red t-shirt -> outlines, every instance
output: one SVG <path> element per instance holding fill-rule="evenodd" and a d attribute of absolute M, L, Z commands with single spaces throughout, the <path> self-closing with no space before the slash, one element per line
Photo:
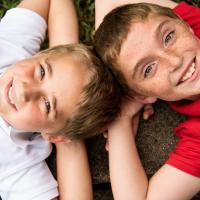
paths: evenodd
<path fill-rule="evenodd" d="M 190 116 L 189 119 L 181 123 L 174 129 L 176 135 L 180 138 L 174 150 L 170 155 L 166 163 L 183 171 L 190 174 L 195 176 L 200 177 L 200 99 L 196 101 L 182 101 L 170 103 L 171 107 L 175 110 L 183 114 Z M 196 8 L 187 4 L 183 2 L 178 5 L 178 6 L 174 8 L 174 12 L 187 22 L 194 31 L 194 32 L 200 39 L 200 8 Z"/>

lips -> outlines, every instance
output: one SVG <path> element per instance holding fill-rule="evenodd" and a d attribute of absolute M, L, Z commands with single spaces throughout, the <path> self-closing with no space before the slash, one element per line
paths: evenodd
<path fill-rule="evenodd" d="M 178 85 L 183 84 L 181 83 L 189 82 L 195 79 L 198 73 L 196 59 L 195 57 L 187 66 L 186 68 L 185 66 L 185 69 L 178 83 Z"/>
<path fill-rule="evenodd" d="M 6 95 L 5 93 L 7 101 L 11 106 L 13 108 L 16 110 L 17 110 L 13 97 L 13 91 L 12 93 L 13 86 L 12 88 L 13 78 L 8 84 L 6 88 L 6 93 L 5 91 Z"/>

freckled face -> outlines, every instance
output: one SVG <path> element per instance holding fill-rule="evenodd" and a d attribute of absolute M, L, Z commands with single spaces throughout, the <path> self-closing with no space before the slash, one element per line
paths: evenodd
<path fill-rule="evenodd" d="M 157 97 L 158 98 L 171 101 L 183 99 L 197 98 L 200 93 L 200 43 L 198 39 L 188 27 L 180 21 L 163 16 L 151 16 L 146 21 L 135 23 L 132 27 L 127 37 L 122 46 L 118 61 L 121 71 L 124 75 L 130 87 L 141 95 Z"/>
<path fill-rule="evenodd" d="M 66 119 L 71 115 L 80 99 L 82 90 L 87 83 L 89 75 L 87 68 L 83 65 L 68 56 L 58 55 L 44 55 L 40 54 L 32 58 L 21 61 L 11 66 L 0 78 L 0 115 L 15 128 L 27 131 L 33 131 L 49 133 L 53 133 L 63 128 Z"/>

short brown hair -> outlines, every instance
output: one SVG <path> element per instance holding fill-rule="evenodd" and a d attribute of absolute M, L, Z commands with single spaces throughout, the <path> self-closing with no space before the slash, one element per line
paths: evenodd
<path fill-rule="evenodd" d="M 104 17 L 103 21 L 95 33 L 94 42 L 95 49 L 97 53 L 101 58 L 106 65 L 111 68 L 111 69 L 117 78 L 126 89 L 126 83 L 125 79 L 122 74 L 119 70 L 118 63 L 118 57 L 121 51 L 121 47 L 123 43 L 127 37 L 130 30 L 134 23 L 141 22 L 148 19 L 149 15 L 167 16 L 171 18 L 178 19 L 180 20 L 178 16 L 174 14 L 174 12 L 169 8 L 147 3 L 139 3 L 135 4 L 129 4 L 122 6 L 116 8 L 109 13 Z"/>
<path fill-rule="evenodd" d="M 91 47 L 81 44 L 70 44 L 66 45 L 62 45 L 54 47 L 50 49 L 45 50 L 39 53 L 46 54 L 61 54 L 74 57 L 80 63 L 85 65 L 89 69 L 90 73 L 90 77 L 89 82 L 84 88 L 82 93 L 82 97 L 77 105 L 74 113 L 68 118 L 66 120 L 65 126 L 57 133 L 56 133 L 67 137 L 71 139 L 78 139 L 90 137 L 98 134 L 102 132 L 117 116 L 120 112 L 121 99 L 122 95 L 122 90 L 120 85 L 112 73 L 109 68 L 105 67 L 99 58 L 96 56 Z"/>

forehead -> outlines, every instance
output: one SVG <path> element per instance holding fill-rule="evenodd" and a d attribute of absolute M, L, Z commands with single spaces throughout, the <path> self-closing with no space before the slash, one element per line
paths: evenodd
<path fill-rule="evenodd" d="M 52 90 L 52 95 L 54 95 L 56 99 L 57 114 L 58 120 L 65 122 L 66 118 L 70 117 L 73 112 L 75 111 L 76 107 L 76 106 L 80 101 L 84 86 L 88 83 L 89 77 L 89 71 L 87 67 L 79 61 L 70 56 L 56 55 L 52 55 L 54 56 L 49 56 L 46 60 L 46 61 L 51 68 L 52 74 L 52 75 L 49 79 L 49 87 L 51 92 Z"/>

